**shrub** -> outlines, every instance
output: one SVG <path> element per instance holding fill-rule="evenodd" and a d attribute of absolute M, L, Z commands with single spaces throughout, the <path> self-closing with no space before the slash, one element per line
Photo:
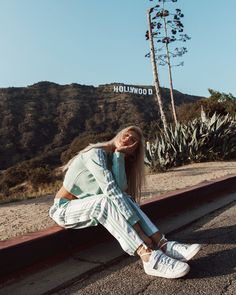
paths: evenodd
<path fill-rule="evenodd" d="M 47 168 L 42 167 L 38 167 L 30 171 L 28 179 L 32 185 L 34 187 L 35 187 L 42 184 L 49 183 L 52 181 L 52 177 L 51 170 Z"/>
<path fill-rule="evenodd" d="M 150 143 L 148 142 L 146 146 L 146 157 L 145 161 L 151 171 L 164 171 L 170 168 L 193 162 L 198 162 L 220 160 L 236 159 L 236 122 L 231 119 L 229 115 L 223 116 L 214 114 L 211 118 L 206 118 L 205 113 L 202 113 L 202 117 L 194 120 L 186 124 L 179 124 L 175 127 L 170 125 L 165 132 L 157 134 L 155 140 Z"/>
<path fill-rule="evenodd" d="M 221 93 L 217 91 L 210 89 L 209 88 L 210 95 L 209 97 L 204 99 L 198 100 L 196 102 L 192 103 L 188 103 L 182 104 L 179 106 L 177 106 L 177 115 L 179 122 L 185 123 L 195 118 L 199 118 L 200 117 L 201 109 L 203 108 L 206 113 L 209 117 L 213 116 L 214 114 L 215 113 L 219 115 L 224 116 L 228 114 L 233 117 L 235 117 L 236 113 L 236 99 L 230 92 L 229 94 Z"/>
<path fill-rule="evenodd" d="M 81 150 L 85 148 L 90 143 L 94 143 L 106 141 L 111 139 L 114 135 L 111 133 L 88 133 L 90 134 L 85 134 L 81 136 L 75 138 L 66 151 L 61 154 L 61 161 L 64 163 L 68 162 L 71 158 Z"/>

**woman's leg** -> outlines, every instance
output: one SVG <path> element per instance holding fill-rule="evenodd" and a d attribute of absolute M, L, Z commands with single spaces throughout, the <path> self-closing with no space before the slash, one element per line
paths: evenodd
<path fill-rule="evenodd" d="M 157 227 L 149 218 L 140 208 L 138 204 L 134 202 L 131 198 L 127 198 L 128 200 L 128 201 L 140 219 L 140 221 L 139 222 L 143 230 L 148 237 L 150 237 L 155 244 L 160 246 L 165 242 L 163 238 L 164 236 L 159 230 Z"/>
<path fill-rule="evenodd" d="M 131 198 L 127 198 L 130 204 L 140 219 L 140 221 L 139 222 L 144 231 L 149 237 L 153 243 L 154 245 L 154 249 L 160 249 L 164 252 L 169 256 L 173 258 L 178 259 L 183 261 L 187 261 L 197 254 L 201 247 L 201 245 L 197 244 L 185 244 L 174 241 L 168 241 L 165 237 L 151 221 L 147 216 L 140 208 L 137 203 L 135 203 Z"/>
<path fill-rule="evenodd" d="M 56 200 L 50 211 L 50 216 L 58 223 L 66 228 L 80 228 L 97 225 L 99 222 L 117 239 L 124 251 L 125 251 L 130 255 L 138 254 L 142 260 L 145 272 L 150 275 L 168 278 L 175 278 L 184 276 L 189 270 L 189 266 L 185 263 L 172 259 L 159 250 L 155 251 L 148 249 L 142 240 L 134 229 L 126 220 L 109 198 L 104 195 L 97 195 L 70 201 L 63 199 Z"/>
<path fill-rule="evenodd" d="M 156 226 L 156 225 L 152 223 L 152 222 L 146 214 L 140 209 L 139 205 L 135 202 L 129 197 L 127 197 L 128 201 L 133 209 L 134 209 L 136 213 L 140 219 L 139 223 L 144 231 L 148 236 L 152 236 L 155 233 L 159 231 L 159 230 Z"/>
<path fill-rule="evenodd" d="M 131 255 L 135 255 L 137 250 L 140 246 L 144 244 L 143 240 L 141 239 L 133 228 L 126 220 L 113 203 L 106 195 L 101 194 L 88 197 L 82 199 L 72 200 L 68 202 L 61 211 L 59 215 L 57 211 L 51 216 L 58 224 L 57 220 L 60 220 L 60 225 L 61 225 L 66 228 L 82 228 L 90 226 L 94 226 L 100 223 L 117 239 L 124 251 Z M 62 221 L 64 218 L 64 224 L 62 225 Z"/>

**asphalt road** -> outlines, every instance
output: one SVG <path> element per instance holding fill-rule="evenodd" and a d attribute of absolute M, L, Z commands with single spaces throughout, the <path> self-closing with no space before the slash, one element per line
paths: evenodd
<path fill-rule="evenodd" d="M 196 242 L 202 244 L 202 249 L 194 259 L 190 261 L 191 271 L 186 277 L 179 279 L 172 280 L 152 277 L 145 274 L 142 268 L 141 261 L 134 257 L 125 257 L 118 262 L 113 264 L 101 271 L 82 278 L 69 287 L 52 294 L 55 295 L 70 295 L 74 294 L 83 295 L 97 295 L 114 294 L 118 295 L 127 294 L 163 295 L 167 294 L 192 295 L 198 294 L 231 295 L 236 294 L 236 201 L 226 207 L 208 215 L 179 231 L 168 236 L 169 239 L 192 243 Z"/>

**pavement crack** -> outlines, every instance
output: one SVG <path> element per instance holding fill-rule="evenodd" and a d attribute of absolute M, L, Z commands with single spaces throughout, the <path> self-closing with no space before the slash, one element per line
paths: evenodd
<path fill-rule="evenodd" d="M 139 292 L 133 295 L 143 295 L 146 290 L 147 292 L 147 290 L 154 280 L 150 280 L 146 285 L 142 287 L 142 289 L 138 291 Z"/>
<path fill-rule="evenodd" d="M 104 265 L 106 264 L 100 261 L 88 259 L 81 258 L 75 257 L 72 258 L 77 261 L 78 261 L 91 263 L 100 265 Z"/>
<path fill-rule="evenodd" d="M 232 281 L 233 283 L 234 279 L 229 279 L 228 284 L 224 286 L 224 287 L 220 295 L 223 295 L 229 293 L 227 294 L 232 294 L 227 292 L 231 290 L 228 289 L 232 286 Z"/>
<path fill-rule="evenodd" d="M 118 263 L 120 263 L 120 261 L 126 258 L 127 258 L 126 254 L 122 254 L 114 258 L 112 258 L 108 260 L 104 261 L 93 259 L 88 259 L 76 256 L 77 255 L 73 256 L 72 254 L 72 258 L 77 261 L 91 263 L 96 264 L 100 266 L 109 267 Z"/>

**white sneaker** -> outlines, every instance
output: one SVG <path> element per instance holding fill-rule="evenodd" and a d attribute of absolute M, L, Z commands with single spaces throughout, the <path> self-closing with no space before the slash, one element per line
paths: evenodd
<path fill-rule="evenodd" d="M 161 277 L 166 278 L 177 278 L 182 277 L 188 273 L 190 269 L 189 265 L 187 263 L 179 261 L 168 256 L 160 250 L 153 250 L 151 254 L 148 262 L 143 262 L 145 272 L 149 275 Z"/>
<path fill-rule="evenodd" d="M 166 244 L 166 249 L 165 254 L 175 259 L 186 262 L 187 261 L 197 254 L 201 247 L 201 245 L 199 244 L 182 244 L 175 241 L 168 241 Z"/>

